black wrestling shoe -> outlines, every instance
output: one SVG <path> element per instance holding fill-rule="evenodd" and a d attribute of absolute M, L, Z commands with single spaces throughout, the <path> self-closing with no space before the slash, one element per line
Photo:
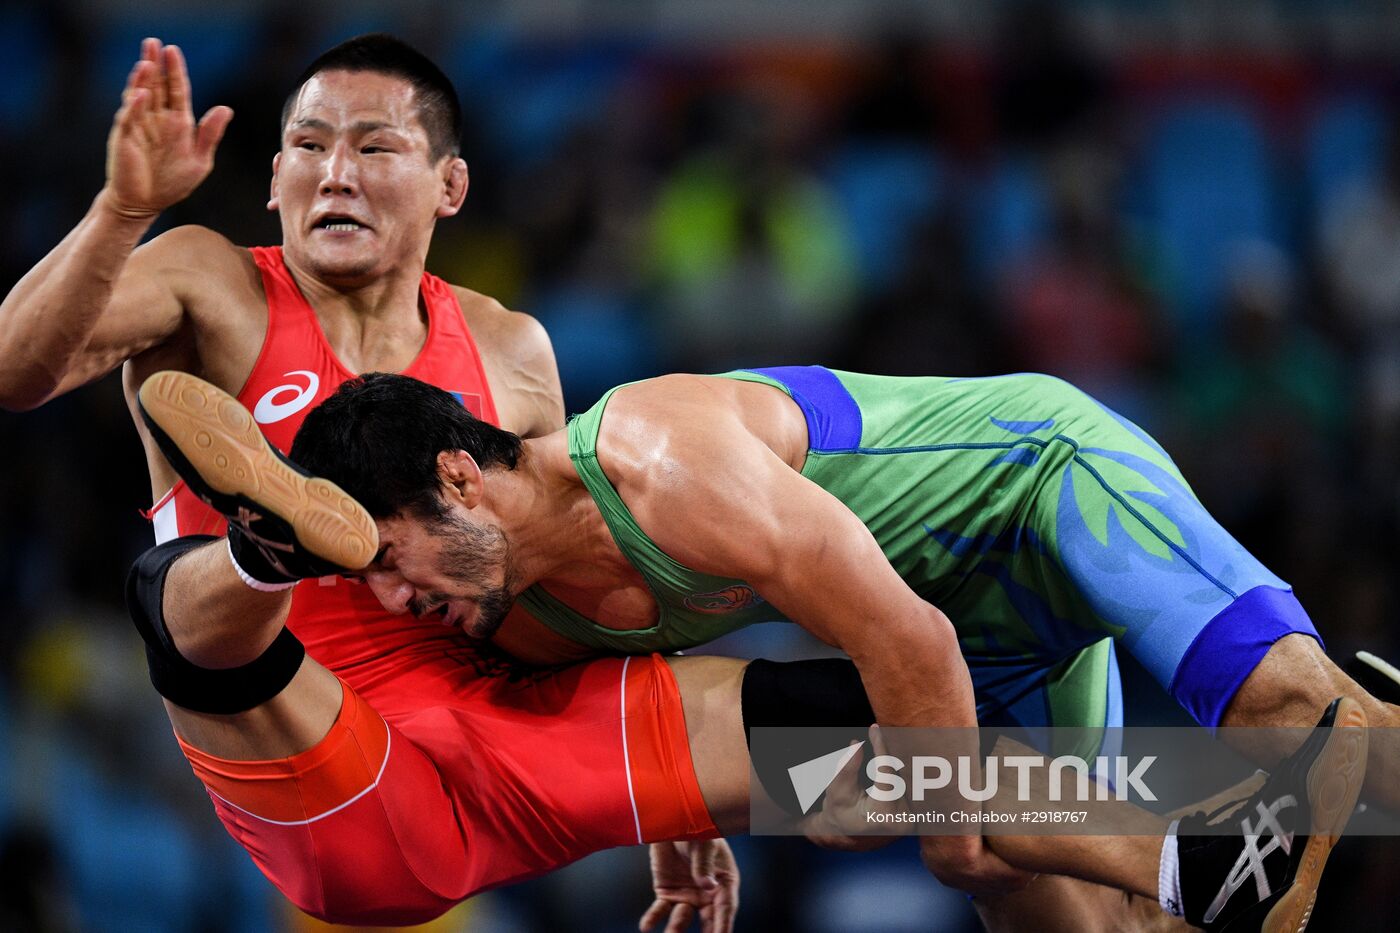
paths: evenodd
<path fill-rule="evenodd" d="M 1181 820 L 1177 832 L 1183 911 L 1188 922 L 1209 931 L 1301 932 L 1310 918 L 1323 868 L 1355 805 L 1363 781 L 1367 754 L 1367 718 L 1360 704 L 1348 698 L 1334 699 L 1316 728 L 1297 752 L 1279 764 L 1262 787 L 1223 822 L 1240 827 L 1237 835 L 1206 834 L 1214 814 L 1197 813 Z M 1238 805 L 1234 802 L 1218 810 L 1217 814 Z"/>
<path fill-rule="evenodd" d="M 1341 666 L 1344 672 L 1364 688 L 1371 695 L 1384 702 L 1394 704 L 1400 704 L 1400 670 L 1380 657 L 1365 651 L 1358 651 Z"/>
<path fill-rule="evenodd" d="M 359 503 L 332 482 L 306 474 L 274 448 L 261 433 L 252 415 L 235 399 L 214 385 L 182 371 L 161 371 L 146 379 L 138 393 L 138 408 L 160 450 L 196 495 L 228 519 L 228 541 L 235 563 L 254 580 L 272 585 L 359 569 L 371 562 L 379 546 L 376 524 Z"/>

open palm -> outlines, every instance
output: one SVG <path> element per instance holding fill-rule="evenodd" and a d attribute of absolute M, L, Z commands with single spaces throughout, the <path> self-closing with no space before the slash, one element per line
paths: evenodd
<path fill-rule="evenodd" d="M 129 216 L 153 215 L 188 196 L 212 171 L 215 150 L 233 114 L 229 107 L 212 107 L 196 125 L 193 117 L 188 71 L 182 54 L 177 46 L 163 46 L 158 39 L 148 38 L 142 42 L 141 56 L 129 76 L 108 140 L 106 193 L 113 208 Z"/>
<path fill-rule="evenodd" d="M 666 919 L 665 933 L 683 933 L 698 915 L 703 933 L 731 933 L 739 900 L 739 872 L 731 850 L 723 839 L 689 842 L 663 842 L 651 844 L 650 851 L 655 900 L 638 925 L 642 931 L 649 931 L 662 920 Z"/>

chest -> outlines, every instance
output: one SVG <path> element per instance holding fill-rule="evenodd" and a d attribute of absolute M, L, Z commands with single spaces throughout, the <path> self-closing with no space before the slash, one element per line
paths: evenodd
<path fill-rule="evenodd" d="M 328 352 L 342 368 L 356 374 L 370 372 L 402 372 L 410 368 L 423 350 L 430 334 L 426 313 L 422 308 L 405 308 L 403 312 L 381 320 L 363 321 L 345 313 L 315 312 L 314 323 L 319 325 L 320 335 L 311 330 L 310 338 L 320 336 Z"/>
<path fill-rule="evenodd" d="M 552 583 L 542 584 L 542 588 L 562 604 L 600 627 L 617 631 L 635 631 L 656 627 L 660 617 L 660 608 L 654 595 L 643 576 L 630 566 L 620 570 L 609 579 L 583 585 Z"/>

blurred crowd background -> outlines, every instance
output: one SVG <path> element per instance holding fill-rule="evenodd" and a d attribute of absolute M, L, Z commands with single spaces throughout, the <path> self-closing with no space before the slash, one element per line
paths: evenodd
<path fill-rule="evenodd" d="M 808 362 L 879 373 L 973 375 L 1035 369 L 1073 380 L 1157 435 L 1221 522 L 1296 588 L 1336 655 L 1362 647 L 1395 659 L 1400 461 L 1400 10 L 1388 2 L 927 2 L 900 6 L 840 0 L 654 0 L 384 5 L 167 3 L 69 2 L 0 7 L 0 167 L 0 279 L 7 288 L 72 228 L 102 184 L 104 139 L 141 36 L 156 35 L 186 49 L 198 110 L 222 102 L 237 111 L 211 179 L 161 224 L 205 223 L 244 245 L 278 242 L 277 219 L 264 211 L 280 106 L 296 74 L 319 50 L 358 32 L 384 28 L 412 41 L 443 65 L 464 98 L 472 184 L 463 216 L 440 225 L 428 268 L 539 317 L 552 334 L 571 412 L 583 409 L 611 384 L 660 372 Z M 176 748 L 120 602 L 125 568 L 150 541 L 148 479 L 115 377 L 31 412 L 0 418 L 0 930 L 237 931 L 316 928 L 280 903 L 221 827 Z M 926 877 L 908 844 L 871 856 L 835 856 L 786 840 L 742 840 L 743 930 L 880 931 L 974 929 L 967 901 Z M 649 901 L 644 853 L 634 850 L 596 856 L 552 878 L 484 896 L 440 921 L 436 930 L 630 930 Z M 1337 852 L 1313 929 L 1390 929 L 1399 906 L 1396 841 L 1354 839 Z M 1182 723 L 1182 713 L 1125 657 L 1130 723 Z M 788 626 L 767 626 L 731 638 L 724 650 L 789 658 L 812 649 Z"/>

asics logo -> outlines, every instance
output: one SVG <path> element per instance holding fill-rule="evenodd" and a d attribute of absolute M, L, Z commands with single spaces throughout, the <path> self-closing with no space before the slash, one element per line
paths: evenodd
<path fill-rule="evenodd" d="M 1246 881 L 1253 878 L 1259 900 L 1263 900 L 1272 894 L 1263 860 L 1278 848 L 1290 855 L 1294 835 L 1292 831 L 1285 832 L 1278 820 L 1279 813 L 1286 807 L 1298 807 L 1297 799 L 1291 795 L 1283 795 L 1267 807 L 1261 800 L 1256 805 L 1259 821 L 1253 826 L 1248 816 L 1242 820 L 1244 847 L 1223 885 L 1203 917 L 1203 922 L 1209 924 L 1217 917 L 1229 899 Z M 1260 839 L 1266 832 L 1269 838 L 1263 848 L 1258 847 Z"/>
<path fill-rule="evenodd" d="M 252 525 L 261 521 L 263 516 L 240 505 L 237 514 L 232 520 L 242 529 L 243 533 L 255 546 L 259 552 L 275 570 L 288 577 L 296 577 L 294 573 L 290 572 L 283 562 L 278 552 L 289 554 L 295 550 L 291 544 L 271 540 L 252 532 Z"/>
<path fill-rule="evenodd" d="M 284 384 L 271 389 L 258 400 L 253 411 L 254 418 L 260 424 L 270 424 L 283 420 L 307 407 L 314 399 L 319 388 L 319 377 L 316 373 L 308 371 L 292 371 L 284 374 L 285 377 L 303 376 L 309 381 L 305 387 L 295 384 Z"/>

